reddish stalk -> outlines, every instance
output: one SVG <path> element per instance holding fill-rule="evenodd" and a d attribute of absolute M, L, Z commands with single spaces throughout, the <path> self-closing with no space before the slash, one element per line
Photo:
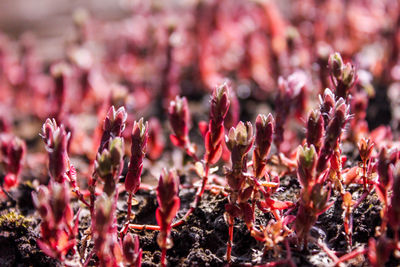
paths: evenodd
<path fill-rule="evenodd" d="M 90 208 L 90 204 L 84 199 L 84 197 L 79 190 L 73 189 L 72 192 L 76 194 L 77 198 L 86 206 Z"/>
<path fill-rule="evenodd" d="M 163 247 L 161 251 L 161 265 L 162 267 L 166 267 L 166 257 L 167 247 Z M 167 236 L 165 236 L 164 241 L 165 244 L 166 242 Z"/>
<path fill-rule="evenodd" d="M 358 248 L 347 254 L 339 258 L 338 261 L 335 261 L 335 265 L 333 266 L 338 266 L 338 264 L 339 264 L 352 259 L 358 256 L 358 255 L 365 254 L 367 253 L 367 249 L 363 248 Z"/>
<path fill-rule="evenodd" d="M 122 238 L 126 234 L 129 228 L 129 222 L 131 218 L 132 208 L 131 210 L 132 202 L 133 193 L 129 192 L 128 200 L 127 205 L 128 205 L 127 216 L 127 222 L 126 222 L 124 227 L 123 230 L 121 230 L 120 234 Z"/>
<path fill-rule="evenodd" d="M 227 253 L 226 257 L 229 264 L 231 261 L 231 255 L 233 240 L 233 238 L 234 222 L 231 216 L 227 215 L 228 219 L 229 229 L 229 239 L 227 243 Z"/>

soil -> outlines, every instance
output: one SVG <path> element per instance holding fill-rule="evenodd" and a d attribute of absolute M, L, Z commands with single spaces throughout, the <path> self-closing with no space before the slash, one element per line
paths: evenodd
<path fill-rule="evenodd" d="M 168 266 L 223 266 L 227 264 L 225 260 L 226 246 L 228 238 L 228 228 L 224 218 L 224 206 L 228 200 L 221 194 L 215 194 L 206 191 L 200 205 L 189 218 L 187 223 L 172 230 L 172 237 L 174 245 L 167 253 Z M 0 216 L 0 266 L 61 266 L 60 262 L 50 258 L 40 251 L 35 241 L 39 236 L 39 225 L 40 221 L 32 208 L 30 197 L 31 188 L 28 183 L 20 185 L 17 191 L 21 193 L 17 203 L 2 202 Z M 260 265 L 283 259 L 287 256 L 285 248 L 281 243 L 277 249 L 279 255 L 275 256 L 273 251 L 264 251 L 263 244 L 252 238 L 243 221 L 236 218 L 234 232 L 234 243 L 232 252 L 233 260 L 232 266 L 249 266 Z M 344 254 L 350 251 L 344 231 L 343 224 L 343 212 L 341 198 L 333 194 L 330 200 L 335 202 L 332 207 L 319 217 L 317 222 L 311 231 L 311 237 L 324 241 L 330 249 Z M 367 244 L 369 238 L 374 236 L 376 227 L 380 225 L 380 202 L 375 193 L 371 193 L 353 213 L 354 219 L 353 249 Z M 293 261 L 298 266 L 325 266 L 332 263 L 331 259 L 317 246 L 311 242 L 307 251 L 301 250 L 294 235 L 289 237 Z M 139 190 L 136 197 L 139 203 L 134 207 L 135 215 L 134 223 L 141 224 L 156 224 L 155 217 L 155 211 L 157 207 L 155 192 Z M 140 245 L 143 250 L 142 266 L 159 266 L 161 254 L 156 241 L 157 231 L 138 230 L 134 232 L 140 236 Z M 281 180 L 281 190 L 273 196 L 283 200 L 296 200 L 300 187 L 294 175 L 286 175 Z M 190 206 L 195 194 L 195 188 L 180 190 L 181 208 L 177 218 L 182 217 Z M 117 209 L 117 215 L 119 226 L 123 223 L 126 213 L 126 195 L 121 193 Z M 77 240 L 82 240 L 83 233 L 90 224 L 88 212 L 82 211 L 80 218 L 80 236 Z M 268 220 L 272 218 L 270 214 L 263 214 L 259 212 L 256 216 L 256 225 L 266 225 Z M 367 266 L 366 259 L 362 256 L 352 261 L 351 266 Z M 352 186 L 353 197 L 363 193 L 362 186 Z M 392 258 L 388 266 L 392 266 L 400 264 L 399 260 Z M 298 210 L 295 209 L 290 212 L 295 215 Z M 76 210 L 79 204 L 74 202 Z M 95 265 L 94 259 L 90 265 Z"/>

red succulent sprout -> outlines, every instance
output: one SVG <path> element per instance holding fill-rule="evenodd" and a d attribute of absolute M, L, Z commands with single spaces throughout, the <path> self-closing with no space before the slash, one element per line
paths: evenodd
<path fill-rule="evenodd" d="M 67 133 L 63 125 L 57 126 L 55 119 L 47 119 L 43 126 L 41 135 L 45 143 L 46 149 L 48 153 L 49 157 L 49 171 L 51 178 L 60 183 L 65 180 L 65 175 L 69 168 L 69 159 L 67 149 L 68 142 L 70 137 L 70 133 Z"/>
<path fill-rule="evenodd" d="M 127 266 L 136 267 L 140 267 L 141 265 L 142 253 L 142 249 L 140 249 L 139 244 L 139 239 L 137 235 L 127 234 L 124 238 L 123 240 L 122 247 L 125 263 Z"/>
<path fill-rule="evenodd" d="M 148 138 L 147 147 L 147 151 L 146 155 L 149 159 L 154 161 L 158 159 L 162 154 L 164 149 L 165 143 L 164 137 L 162 133 L 162 128 L 160 122 L 157 118 L 154 117 L 149 120 Z"/>
<path fill-rule="evenodd" d="M 357 78 L 356 69 L 349 63 L 344 64 L 341 55 L 337 52 L 330 55 L 328 64 L 330 68 L 331 74 L 331 78 L 332 82 L 335 87 L 335 93 L 338 98 L 342 98 L 346 99 L 348 95 L 351 88 L 355 85 Z"/>
<path fill-rule="evenodd" d="M 141 180 L 140 179 L 143 167 L 143 161 L 145 154 L 148 137 L 148 122 L 144 122 L 142 117 L 137 123 L 135 120 L 133 127 L 131 138 L 131 159 L 129 165 L 127 174 L 125 178 L 125 188 L 129 195 L 128 200 L 127 223 L 124 232 L 125 234 L 128 229 L 128 226 L 131 215 L 132 198 L 139 188 Z"/>
<path fill-rule="evenodd" d="M 228 112 L 230 103 L 229 98 L 230 87 L 225 83 L 214 88 L 211 98 L 210 113 L 210 118 L 208 128 L 205 122 L 198 124 L 205 141 L 205 150 L 204 159 L 205 165 L 202 171 L 202 184 L 197 193 L 192 207 L 188 211 L 182 219 L 175 224 L 181 224 L 194 210 L 200 202 L 208 181 L 210 166 L 218 162 L 223 152 L 224 146 L 224 137 L 225 131 L 224 124 L 224 120 Z"/>
<path fill-rule="evenodd" d="M 334 151 L 338 146 L 341 136 L 347 121 L 349 120 L 349 114 L 348 116 L 349 109 L 344 100 L 341 98 L 336 102 L 333 117 L 328 124 L 326 130 L 322 147 L 318 158 L 317 167 L 317 172 L 320 173 L 326 169 L 329 163 L 330 159 L 334 153 Z"/>
<path fill-rule="evenodd" d="M 286 79 L 280 77 L 278 81 L 279 89 L 275 104 L 278 108 L 276 109 L 275 122 L 276 120 L 275 129 L 274 142 L 279 152 L 284 141 L 284 131 L 286 122 L 292 112 L 296 113 L 298 117 L 300 117 L 304 108 L 305 103 L 303 103 L 302 97 L 304 96 L 302 92 L 304 91 L 306 82 L 304 73 L 300 72 L 295 72 Z"/>
<path fill-rule="evenodd" d="M 267 157 L 269 153 L 271 148 L 274 129 L 274 124 L 275 122 L 273 116 L 270 114 L 267 116 L 261 114 L 257 116 L 255 125 L 256 127 L 255 146 L 253 154 L 253 171 L 256 178 L 263 178 L 266 172 L 267 162 Z"/>
<path fill-rule="evenodd" d="M 325 185 L 326 175 L 328 173 L 317 174 L 316 170 L 317 162 L 317 155 L 313 145 L 309 146 L 305 145 L 299 147 L 297 155 L 298 169 L 297 175 L 301 185 L 301 190 L 300 194 L 299 207 L 295 222 L 295 230 L 299 240 L 302 240 L 304 245 L 303 249 L 307 251 L 308 235 L 309 231 L 317 220 L 319 215 L 326 211 L 333 203 L 329 204 L 328 202 L 330 195 L 330 184 Z"/>
<path fill-rule="evenodd" d="M 108 143 L 108 148 L 106 148 L 100 153 L 98 153 L 95 163 L 96 174 L 101 178 L 104 183 L 103 191 L 110 197 L 115 193 L 116 189 L 116 184 L 118 183 L 119 177 L 121 173 L 123 165 L 124 146 L 124 142 L 121 137 L 117 137 L 113 139 L 111 137 Z"/>
<path fill-rule="evenodd" d="M 116 137 L 120 137 L 125 128 L 125 123 L 128 115 L 127 114 L 124 107 L 120 107 L 116 111 L 113 105 L 109 110 L 103 124 L 103 133 L 101 138 L 100 145 L 98 151 L 100 153 L 106 148 L 110 139 Z"/>
<path fill-rule="evenodd" d="M 94 243 L 94 247 L 90 255 L 85 262 L 87 262 L 95 252 L 99 260 L 99 266 L 115 267 L 122 263 L 123 259 L 123 254 L 121 246 L 117 239 L 117 227 L 115 223 L 116 219 L 115 216 L 116 200 L 115 196 L 109 197 L 103 193 L 96 201 L 95 212 L 92 218 L 92 232 Z"/>
<path fill-rule="evenodd" d="M 106 181 L 106 189 L 111 195 L 115 189 L 115 179 L 118 179 L 122 168 L 122 164 L 121 162 L 123 154 L 123 139 L 120 138 L 125 128 L 125 123 L 128 115 L 127 114 L 124 107 L 120 107 L 116 111 L 113 105 L 109 110 L 103 124 L 103 132 L 98 150 L 97 158 L 101 161 L 104 160 L 104 162 L 96 166 L 105 172 L 103 177 Z M 92 215 L 94 211 L 94 205 L 96 197 L 95 193 L 97 181 L 99 174 L 95 171 L 89 181 L 90 203 L 90 211 Z M 102 159 L 102 152 L 108 148 L 113 147 L 114 155 L 110 155 L 110 151 L 105 152 Z M 117 138 L 119 138 L 112 147 L 108 144 Z M 110 161 L 112 156 L 114 161 L 112 167 Z"/>
<path fill-rule="evenodd" d="M 204 158 L 205 161 L 208 166 L 215 164 L 220 158 L 223 150 L 223 144 L 225 131 L 224 128 L 224 120 L 228 112 L 230 103 L 229 99 L 229 95 L 230 89 L 226 83 L 214 88 L 213 94 L 211 98 L 210 117 L 209 125 L 208 130 L 205 136 L 205 148 L 206 150 Z"/>
<path fill-rule="evenodd" d="M 185 150 L 188 155 L 192 157 L 197 161 L 197 158 L 195 154 L 195 148 L 189 139 L 190 118 L 190 114 L 188 106 L 187 99 L 183 97 L 176 96 L 175 100 L 171 101 L 168 110 L 169 121 L 173 132 L 170 136 L 171 142 L 176 146 Z"/>
<path fill-rule="evenodd" d="M 131 159 L 129 165 L 127 174 L 125 180 L 125 189 L 129 192 L 134 194 L 138 190 L 140 183 L 140 178 L 143 166 L 143 160 L 145 155 L 148 137 L 148 122 L 144 122 L 142 117 L 138 122 L 134 122 L 131 138 L 132 143 L 131 144 Z"/>
<path fill-rule="evenodd" d="M 229 101 L 230 103 L 228 111 L 224 120 L 224 122 L 225 132 L 236 125 L 239 121 L 240 115 L 240 107 L 238 98 L 236 93 L 234 89 L 230 90 L 229 91 Z M 230 153 L 224 142 L 223 149 L 222 156 L 221 156 L 224 161 L 225 162 L 229 162 L 230 158 Z M 207 123 L 204 122 L 206 131 L 205 129 L 204 133 L 207 131 L 208 127 Z M 199 127 L 200 129 L 200 124 Z"/>
<path fill-rule="evenodd" d="M 319 96 L 320 100 L 320 110 L 321 114 L 323 117 L 324 121 L 324 125 L 325 129 L 326 129 L 331 119 L 332 113 L 333 109 L 334 111 L 335 103 L 335 96 L 329 88 L 326 88 L 323 94 Z"/>
<path fill-rule="evenodd" d="M 13 136 L 10 134 L 2 133 L 0 136 L 0 174 L 2 177 L 0 182 L 3 189 L 3 184 L 6 189 L 10 188 L 18 184 L 18 182 L 23 162 L 24 157 L 26 152 L 26 146 L 24 141 L 17 137 Z"/>
<path fill-rule="evenodd" d="M 47 119 L 45 123 L 42 127 L 42 133 L 40 134 L 44 141 L 46 149 L 48 153 L 49 161 L 49 170 L 50 176 L 52 180 L 58 183 L 62 183 L 67 179 L 74 193 L 75 193 L 79 200 L 87 206 L 89 206 L 79 188 L 77 184 L 77 180 L 75 167 L 71 163 L 68 154 L 68 144 L 70 137 L 70 132 L 67 133 L 63 125 L 57 126 L 55 119 Z"/>
<path fill-rule="evenodd" d="M 253 128 L 250 122 L 244 123 L 240 121 L 235 128 L 231 128 L 227 136 L 225 137 L 227 146 L 231 153 L 232 168 L 226 171 L 226 177 L 229 188 L 228 204 L 225 205 L 226 215 L 226 219 L 229 226 L 229 239 L 227 245 L 227 249 L 226 258 L 229 263 L 231 260 L 231 254 L 233 239 L 234 218 L 241 217 L 245 220 L 246 224 L 250 229 L 253 227 L 254 215 L 253 211 L 248 201 L 253 191 L 253 187 L 251 186 L 246 187 L 247 169 L 247 156 L 254 142 Z"/>
<path fill-rule="evenodd" d="M 157 201 L 159 205 L 156 211 L 156 216 L 157 222 L 160 227 L 160 232 L 157 237 L 157 242 L 159 246 L 162 250 L 161 263 L 162 266 L 166 266 L 166 250 L 172 247 L 173 243 L 170 237 L 171 227 L 172 221 L 175 217 L 180 207 L 180 199 L 178 195 L 179 184 L 179 180 L 177 175 L 175 171 L 171 169 L 168 173 L 164 168 L 159 179 L 157 190 Z"/>
<path fill-rule="evenodd" d="M 373 151 L 374 146 L 374 142 L 373 144 L 370 139 L 368 139 L 362 138 L 358 143 L 358 148 L 360 156 L 362 163 L 362 174 L 364 189 L 367 189 L 367 174 L 369 167 L 371 155 Z"/>
<path fill-rule="evenodd" d="M 41 238 L 37 240 L 39 247 L 49 256 L 64 261 L 67 254 L 71 251 L 75 254 L 75 249 L 73 249 L 76 243 L 76 237 L 78 230 L 78 213 L 74 222 L 73 218 L 74 214 L 70 205 L 69 189 L 67 183 L 60 183 L 50 182 L 49 187 L 40 186 L 38 192 L 32 194 L 33 202 L 42 219 L 42 222 L 40 226 L 41 232 Z"/>
<path fill-rule="evenodd" d="M 306 141 L 308 145 L 313 145 L 318 154 L 320 150 L 322 145 L 324 133 L 325 133 L 324 122 L 323 116 L 319 110 L 313 109 L 308 116 L 307 125 Z"/>
<path fill-rule="evenodd" d="M 315 180 L 316 169 L 317 159 L 317 153 L 313 144 L 309 145 L 309 146 L 305 145 L 303 146 L 299 146 L 297 153 L 297 176 L 302 187 L 303 188 L 308 188 L 314 184 Z"/>
<path fill-rule="evenodd" d="M 62 120 L 63 116 L 66 111 L 66 104 L 67 92 L 69 91 L 69 87 L 68 78 L 71 74 L 71 70 L 68 64 L 61 62 L 63 63 L 57 63 L 51 66 L 51 73 L 53 77 L 55 86 L 54 89 L 54 102 L 53 111 L 57 120 L 58 121 Z"/>

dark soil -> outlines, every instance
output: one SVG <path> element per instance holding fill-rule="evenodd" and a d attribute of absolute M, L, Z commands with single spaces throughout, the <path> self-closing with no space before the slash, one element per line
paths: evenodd
<path fill-rule="evenodd" d="M 178 227 L 171 232 L 174 245 L 167 253 L 168 266 L 223 266 L 227 264 L 225 260 L 226 246 L 228 238 L 228 228 L 224 218 L 224 206 L 227 202 L 226 198 L 221 194 L 216 195 L 206 192 L 200 205 L 184 225 Z M 21 185 L 18 190 L 25 193 L 24 197 L 20 197 L 18 204 L 11 208 L 3 201 L 0 216 L 0 266 L 59 266 L 60 263 L 44 255 L 37 246 L 36 241 L 39 235 L 39 222 L 37 215 L 31 210 L 20 210 L 19 207 L 31 207 L 29 189 L 29 185 Z M 262 244 L 251 237 L 243 221 L 236 219 L 234 229 L 233 266 L 258 265 L 282 259 L 287 255 L 283 244 L 277 249 L 282 252 L 276 257 L 272 251 L 264 251 Z M 350 251 L 344 231 L 342 218 L 343 212 L 341 199 L 334 194 L 330 201 L 335 201 L 334 205 L 325 213 L 321 215 L 311 232 L 312 237 L 324 241 L 329 248 L 340 253 L 344 254 Z M 354 211 L 353 248 L 366 245 L 369 238 L 374 236 L 376 227 L 380 225 L 380 201 L 373 192 Z M 293 260 L 299 266 L 325 266 L 332 261 L 311 241 L 308 252 L 300 251 L 295 236 L 289 236 Z M 142 266 L 159 266 L 161 253 L 156 241 L 157 231 L 139 230 L 134 232 L 139 235 L 141 248 L 143 249 L 143 259 Z M 156 224 L 155 217 L 155 211 L 157 207 L 155 192 L 149 192 L 140 190 L 137 195 L 139 203 L 135 208 L 136 215 L 134 222 L 140 224 Z M 300 187 L 294 175 L 286 175 L 281 180 L 281 190 L 273 196 L 283 200 L 296 200 Z M 195 189 L 183 189 L 180 193 L 182 203 L 178 217 L 183 216 L 194 198 Z M 118 206 L 118 223 L 122 226 L 125 216 L 126 205 L 125 195 L 121 194 Z M 82 240 L 83 234 L 90 224 L 88 212 L 82 212 L 80 223 L 80 236 L 77 240 Z M 272 215 L 257 213 L 256 225 L 266 225 Z M 362 195 L 362 186 L 352 188 L 353 196 Z M 352 266 L 365 266 L 366 259 L 359 259 L 353 262 Z M 399 261 L 392 259 L 389 266 L 398 265 Z M 291 214 L 297 213 L 295 208 Z"/>

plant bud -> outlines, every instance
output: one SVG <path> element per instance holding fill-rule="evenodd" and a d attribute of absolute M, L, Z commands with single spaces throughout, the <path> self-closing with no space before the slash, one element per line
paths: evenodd
<path fill-rule="evenodd" d="M 126 177 L 125 182 L 125 187 L 128 192 L 136 193 L 139 187 L 140 183 L 140 176 L 142 171 L 143 165 L 143 160 L 145 153 L 148 136 L 148 123 L 143 124 L 143 118 L 138 121 L 134 123 L 133 129 L 131 137 L 132 142 L 131 151 L 131 158 Z"/>
<path fill-rule="evenodd" d="M 359 141 L 358 145 L 359 153 L 362 161 L 365 162 L 370 158 L 374 145 L 371 141 L 372 140 L 368 139 L 363 138 Z"/>
<path fill-rule="evenodd" d="M 190 119 L 190 115 L 187 100 L 185 97 L 181 98 L 178 96 L 176 96 L 175 100 L 171 101 L 168 111 L 170 125 L 174 134 L 171 136 L 171 140 L 176 146 L 180 147 L 184 147 L 188 141 L 189 123 Z"/>
<path fill-rule="evenodd" d="M 319 152 L 321 146 L 324 133 L 324 120 L 319 110 L 312 110 L 309 115 L 307 123 L 307 132 L 306 137 L 307 143 L 308 145 L 312 145 L 314 146 L 316 151 Z"/>
<path fill-rule="evenodd" d="M 243 154 L 249 151 L 253 143 L 254 139 L 253 134 L 253 130 L 252 126 L 250 122 L 247 122 L 245 125 L 241 120 L 234 129 L 233 126 L 226 137 L 226 141 L 229 149 L 231 150 L 235 147 L 239 147 L 239 150 L 241 154 Z"/>
<path fill-rule="evenodd" d="M 211 100 L 211 104 L 210 119 L 216 123 L 217 124 L 221 123 L 224 119 L 228 111 L 230 103 L 229 100 L 229 91 L 230 91 L 228 86 L 227 83 L 223 83 L 222 85 L 218 86 L 213 90 L 213 94 Z"/>
<path fill-rule="evenodd" d="M 336 52 L 336 53 L 330 55 L 328 62 L 330 69 L 334 77 L 338 79 L 341 77 L 342 73 L 343 65 L 343 61 L 341 56 L 340 53 Z"/>
<path fill-rule="evenodd" d="M 123 253 L 126 262 L 131 266 L 137 267 L 141 266 L 142 253 L 142 249 L 140 249 L 139 243 L 139 239 L 137 235 L 136 234 L 133 238 L 133 235 L 129 233 L 124 237 L 122 245 Z"/>
<path fill-rule="evenodd" d="M 315 149 L 313 145 L 308 146 L 304 144 L 304 147 L 300 146 L 299 147 L 297 153 L 297 163 L 298 167 L 297 171 L 297 175 L 301 184 L 303 188 L 307 188 L 311 182 L 315 179 L 315 169 L 317 161 L 317 154 Z"/>
<path fill-rule="evenodd" d="M 267 157 L 270 151 L 274 129 L 274 117 L 270 114 L 267 116 L 259 114 L 256 120 L 256 127 L 255 148 L 253 154 L 253 166 L 254 172 L 256 177 L 261 178 L 265 173 Z"/>
<path fill-rule="evenodd" d="M 348 63 L 344 66 L 342 74 L 342 80 L 343 82 L 347 87 L 348 88 L 352 87 L 353 83 L 354 85 L 356 74 L 355 67 L 353 66 L 349 63 Z"/>
<path fill-rule="evenodd" d="M 127 118 L 127 114 L 124 107 L 120 107 L 116 112 L 114 106 L 112 106 L 109 110 L 103 124 L 103 134 L 101 140 L 101 141 L 98 152 L 102 152 L 107 146 L 108 142 L 111 139 L 109 138 L 120 137 L 122 133 L 125 128 L 125 123 Z"/>
<path fill-rule="evenodd" d="M 69 159 L 67 151 L 68 142 L 70 137 L 70 133 L 67 133 L 63 125 L 57 126 L 56 121 L 54 120 L 47 119 L 45 123 L 42 128 L 42 133 L 41 135 L 44 140 L 46 145 L 46 149 L 49 155 L 49 171 L 51 176 L 55 181 L 59 182 L 63 182 L 65 174 L 69 167 Z"/>

